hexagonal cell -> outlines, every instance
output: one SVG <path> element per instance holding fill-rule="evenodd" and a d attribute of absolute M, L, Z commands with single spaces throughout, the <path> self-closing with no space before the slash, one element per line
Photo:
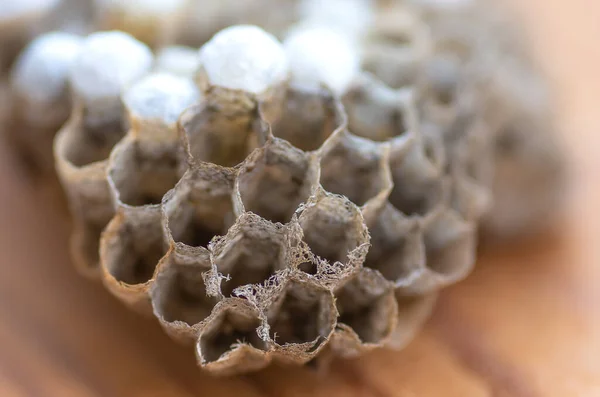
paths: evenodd
<path fill-rule="evenodd" d="M 441 110 L 453 107 L 459 99 L 458 96 L 458 91 L 461 86 L 461 81 L 463 77 L 463 66 L 458 56 L 450 52 L 440 52 L 434 54 L 428 59 L 424 63 L 417 81 L 423 97 L 432 105 Z M 459 94 L 466 95 L 465 91 Z"/>
<path fill-rule="evenodd" d="M 119 107 L 111 112 L 112 117 L 110 117 L 100 123 L 87 123 L 85 115 L 86 110 L 80 107 L 75 109 L 71 119 L 68 124 L 63 138 L 64 142 L 61 146 L 64 158 L 76 167 L 83 167 L 90 164 L 107 159 L 114 146 L 124 137 L 128 127 L 127 121 L 123 116 L 123 112 L 122 105 L 119 103 Z"/>
<path fill-rule="evenodd" d="M 161 145 L 154 145 L 150 146 L 139 140 L 130 137 L 118 144 L 111 156 L 108 172 L 109 181 L 120 201 L 127 205 L 136 206 L 160 204 L 164 195 L 173 188 L 181 177 L 184 160 L 184 156 L 176 141 L 170 144 L 165 142 Z"/>
<path fill-rule="evenodd" d="M 299 213 L 299 222 L 303 231 L 303 239 L 308 245 L 313 253 L 331 264 L 338 262 L 348 266 L 351 262 L 357 266 L 361 264 L 364 258 L 361 248 L 369 243 L 369 235 L 359 208 L 346 198 L 341 196 L 320 191 L 312 197 L 307 204 L 302 207 Z"/>
<path fill-rule="evenodd" d="M 424 132 L 430 135 L 436 134 L 444 136 L 444 143 L 447 153 L 447 168 L 449 173 L 453 173 L 457 172 L 479 184 L 490 185 L 495 166 L 493 158 L 493 140 L 491 140 L 488 132 L 488 128 L 482 118 L 472 113 L 472 110 L 465 109 L 454 117 L 450 125 L 444 127 L 443 123 L 439 123 L 438 131 L 424 130 Z M 445 131 L 439 132 L 439 128 L 444 128 Z"/>
<path fill-rule="evenodd" d="M 266 138 L 268 134 L 268 127 L 258 112 L 256 100 L 248 95 L 241 92 L 211 87 L 199 104 L 185 111 L 182 115 L 180 121 L 184 135 L 184 139 L 190 155 L 195 162 L 209 162 L 227 167 L 234 166 L 242 162 L 252 150 L 260 145 Z"/>
<path fill-rule="evenodd" d="M 418 72 L 419 63 L 419 59 L 414 50 L 411 46 L 410 37 L 406 36 L 397 35 L 393 36 L 382 36 L 371 44 L 368 53 L 363 62 L 363 70 L 376 76 L 384 82 L 389 87 L 396 89 L 408 86 L 414 80 L 415 76 Z"/>
<path fill-rule="evenodd" d="M 381 344 L 390 336 L 396 326 L 397 306 L 393 285 L 385 280 L 381 275 L 370 269 L 363 269 L 336 292 L 336 303 L 340 316 L 337 323 L 347 325 L 354 331 L 362 343 L 369 344 Z"/>
<path fill-rule="evenodd" d="M 377 270 L 388 280 L 398 285 L 410 285 L 423 270 L 425 261 L 425 252 L 422 240 L 423 236 L 422 229 L 417 219 L 404 216 L 388 202 L 378 213 L 373 214 L 372 218 L 366 220 L 371 237 L 371 247 L 365 261 L 365 266 Z"/>
<path fill-rule="evenodd" d="M 56 163 L 56 169 L 67 196 L 71 212 L 77 226 L 76 233 L 72 238 L 72 252 L 78 267 L 89 275 L 95 274 L 99 268 L 98 249 L 98 244 L 101 232 L 114 215 L 114 207 L 106 176 L 107 158 L 114 145 L 124 135 L 120 114 L 117 120 L 113 119 L 100 124 L 87 125 L 84 113 L 85 109 L 80 107 L 75 110 L 70 119 L 57 134 L 54 143 L 54 155 Z"/>
<path fill-rule="evenodd" d="M 314 355 L 329 337 L 333 331 L 336 323 L 337 313 L 334 303 L 334 299 L 330 291 L 311 283 L 290 280 L 279 295 L 267 309 L 268 323 L 270 325 L 269 334 L 275 344 L 284 348 L 291 345 L 298 345 L 301 351 L 310 355 Z"/>
<path fill-rule="evenodd" d="M 280 224 L 274 224 L 250 213 L 244 213 L 229 230 L 227 235 L 214 241 L 210 247 L 217 271 L 230 279 L 222 281 L 221 288 L 224 296 L 230 296 L 235 288 L 245 285 L 263 283 L 278 270 L 285 268 L 287 264 L 287 238 L 288 232 L 286 228 Z"/>
<path fill-rule="evenodd" d="M 148 282 L 153 276 L 156 267 L 161 258 L 165 255 L 168 249 L 168 244 L 163 235 L 163 229 L 161 223 L 161 212 L 158 206 L 149 207 L 119 211 L 115 218 L 111 221 L 103 234 L 100 253 L 102 266 L 107 274 L 118 284 L 136 285 Z"/>
<path fill-rule="evenodd" d="M 461 216 L 464 220 L 478 222 L 484 214 L 488 213 L 492 205 L 493 199 L 491 189 L 487 186 L 470 177 L 457 172 L 453 176 L 453 182 L 451 200 L 451 205 Z"/>
<path fill-rule="evenodd" d="M 467 113 L 456 114 L 448 119 L 448 124 L 432 122 L 425 123 L 422 130 L 429 141 L 439 141 L 443 136 L 446 162 L 443 170 L 447 176 L 449 187 L 448 196 L 451 207 L 458 211 L 465 220 L 478 221 L 490 208 L 492 203 L 491 182 L 494 165 L 491 154 L 491 143 L 487 132 L 478 117 L 473 117 Z"/>
<path fill-rule="evenodd" d="M 56 137 L 54 149 L 56 165 L 56 170 L 64 189 L 69 202 L 69 207 L 74 220 L 75 226 L 71 241 L 71 250 L 77 267 L 87 275 L 94 275 L 99 270 L 98 247 L 101 232 L 114 215 L 115 211 L 109 187 L 106 178 L 106 171 L 107 161 L 96 162 L 83 167 L 79 167 L 71 163 L 65 155 L 75 126 L 72 119 L 61 130 Z"/>
<path fill-rule="evenodd" d="M 493 162 L 491 158 L 491 146 L 489 130 L 482 117 L 480 106 L 472 90 L 461 90 L 460 95 L 450 98 L 436 98 L 436 96 L 453 96 L 452 92 L 458 88 L 453 86 L 452 82 L 428 82 L 424 84 L 448 85 L 451 87 L 425 87 L 419 100 L 419 112 L 421 116 L 420 130 L 426 145 L 425 149 L 432 152 L 430 156 L 434 161 L 438 158 L 438 163 L 443 163 L 447 173 L 451 174 L 458 171 L 481 181 L 489 181 Z M 436 150 L 444 153 L 435 154 Z M 441 103 L 447 99 L 448 103 Z"/>
<path fill-rule="evenodd" d="M 474 230 L 475 226 L 464 221 L 453 210 L 447 210 L 437 216 L 425 225 L 424 238 L 427 259 L 426 264 L 428 269 L 434 272 L 441 285 L 446 285 L 457 281 L 467 276 L 474 264 L 476 253 L 476 234 Z"/>
<path fill-rule="evenodd" d="M 239 365 L 249 366 L 249 369 L 258 369 L 268 363 L 266 355 L 267 343 L 260 338 L 257 331 L 262 322 L 258 312 L 245 301 L 238 299 L 227 299 L 216 306 L 214 315 L 200 334 L 197 344 L 197 354 L 202 366 L 209 370 L 216 369 L 222 370 L 228 367 L 235 367 Z"/>
<path fill-rule="evenodd" d="M 390 195 L 389 200 L 392 205 L 404 214 L 423 216 L 429 213 L 446 199 L 448 194 L 448 187 L 443 175 L 443 165 L 440 158 L 444 150 L 439 148 L 440 142 L 423 141 L 415 143 L 406 153 L 404 147 L 397 151 L 393 146 L 390 157 L 390 165 L 394 187 Z"/>
<path fill-rule="evenodd" d="M 431 15 L 424 15 L 431 30 L 431 37 L 433 41 L 432 53 L 450 53 L 458 56 L 462 63 L 466 63 L 474 57 L 479 49 L 478 40 L 480 32 L 470 28 L 465 29 L 464 18 L 447 18 L 437 11 L 435 16 Z"/>
<path fill-rule="evenodd" d="M 363 69 L 374 74 L 392 88 L 398 88 L 412 82 L 415 75 L 418 71 L 419 63 L 428 52 L 432 44 L 429 34 L 429 28 L 420 20 L 419 15 L 408 8 L 405 4 L 397 4 L 387 8 L 386 12 L 380 14 L 375 28 L 365 46 Z"/>
<path fill-rule="evenodd" d="M 178 333 L 183 334 L 190 332 L 189 327 L 199 324 L 209 316 L 218 299 L 207 294 L 203 275 L 211 270 L 211 266 L 208 252 L 204 249 L 192 258 L 179 254 L 176 250 L 172 250 L 164 260 L 157 274 L 155 282 L 151 290 L 151 298 L 156 316 L 166 324 L 172 324 L 173 330 L 177 332 L 177 323 L 184 323 Z"/>
<path fill-rule="evenodd" d="M 409 126 L 406 105 L 408 90 L 393 90 L 388 87 L 369 74 L 362 73 L 342 98 L 343 103 L 348 116 L 348 130 L 354 134 L 375 141 L 386 141 L 395 137 L 406 135 L 409 130 Z"/>
<path fill-rule="evenodd" d="M 234 180 L 233 170 L 206 163 L 202 163 L 197 165 L 193 165 L 184 175 L 173 190 L 166 194 L 163 200 L 163 211 L 167 220 L 166 224 L 167 232 L 174 242 L 184 244 L 193 247 L 207 247 L 209 242 L 214 236 L 224 234 L 229 226 L 233 221 L 233 206 L 231 198 Z"/>
<path fill-rule="evenodd" d="M 369 200 L 380 194 L 391 186 L 391 181 L 387 159 L 388 154 L 385 147 L 368 140 L 354 136 L 344 131 L 330 141 L 328 147 L 324 147 L 324 152 L 321 158 L 321 175 L 320 180 L 323 188 L 329 192 L 345 196 L 358 206 L 362 206 Z"/>
<path fill-rule="evenodd" d="M 244 163 L 239 173 L 236 185 L 239 190 L 239 197 L 246 211 L 251 211 L 273 222 L 285 223 L 290 221 L 299 204 L 307 200 L 317 182 L 318 168 L 316 158 L 297 149 L 287 142 L 277 138 L 268 141 L 265 146 L 254 151 Z"/>
<path fill-rule="evenodd" d="M 333 132 L 341 126 L 344 122 L 341 108 L 334 98 L 332 93 L 325 89 L 318 91 L 304 90 L 299 87 L 290 86 L 287 92 L 283 107 L 280 117 L 272 122 L 272 131 L 275 136 L 286 140 L 299 149 L 306 151 L 313 151 L 319 148 Z"/>

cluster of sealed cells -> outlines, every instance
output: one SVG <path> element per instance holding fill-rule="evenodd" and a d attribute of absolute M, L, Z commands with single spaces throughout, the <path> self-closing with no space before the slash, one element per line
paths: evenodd
<path fill-rule="evenodd" d="M 400 347 L 408 342 L 425 319 L 438 290 L 467 276 L 474 262 L 476 222 L 485 209 L 485 192 L 469 159 L 449 162 L 451 146 L 471 154 L 472 137 L 465 130 L 449 145 L 434 131 L 428 131 L 419 96 L 412 88 L 393 90 L 364 73 L 341 99 L 326 89 L 307 89 L 284 82 L 264 96 L 206 84 L 199 99 L 172 122 L 145 117 L 137 108 L 111 109 L 120 116 L 99 123 L 91 119 L 93 105 L 77 106 L 55 140 L 56 167 L 68 195 L 75 225 L 71 248 L 78 267 L 91 276 L 101 276 L 110 292 L 140 312 L 153 313 L 173 339 L 194 344 L 200 365 L 217 374 L 230 374 L 261 369 L 273 361 L 301 364 L 326 355 L 353 356 L 380 346 Z M 440 107 L 451 105 L 440 99 Z"/>

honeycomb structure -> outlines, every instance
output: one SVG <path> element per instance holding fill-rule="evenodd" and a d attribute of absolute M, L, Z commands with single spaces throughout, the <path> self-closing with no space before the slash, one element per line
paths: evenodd
<path fill-rule="evenodd" d="M 428 316 L 439 290 L 466 277 L 474 264 L 477 228 L 502 238 L 529 231 L 556 208 L 564 168 L 548 115 L 548 96 L 518 35 L 506 34 L 506 23 L 477 5 L 438 9 L 435 1 L 382 1 L 382 9 L 365 9 L 362 0 L 321 2 L 306 0 L 299 9 L 281 5 L 268 27 L 279 33 L 289 29 L 282 51 L 273 36 L 259 48 L 251 46 L 256 30 L 245 28 L 247 42 L 230 51 L 234 61 L 208 62 L 214 54 L 188 47 L 164 47 L 153 57 L 149 48 L 120 32 L 100 32 L 85 38 L 65 33 L 51 33 L 33 41 L 17 59 L 15 55 L 31 34 L 15 28 L 49 16 L 56 0 L 26 0 L 21 16 L 0 19 L 3 42 L 0 65 L 14 64 L 7 89 L 0 88 L 0 94 L 9 94 L 8 134 L 38 173 L 48 175 L 54 161 L 73 216 L 72 256 L 80 272 L 102 280 L 109 290 L 133 309 L 155 316 L 173 339 L 194 345 L 200 366 L 214 373 L 225 375 L 258 370 L 273 361 L 301 364 L 334 356 L 353 357 L 383 345 L 400 349 L 410 341 Z M 114 1 L 101 0 L 105 25 L 124 27 L 153 46 L 170 45 L 181 18 L 204 17 L 183 13 L 174 1 L 163 19 L 154 8 L 142 14 Z M 271 0 L 256 0 L 215 24 L 221 27 L 240 20 L 264 21 L 263 5 Z M 189 41 L 195 45 L 209 38 L 204 34 Z M 299 14 L 304 20 L 288 29 Z M 34 2 L 47 6 L 27 10 Z M 201 2 L 203 8 L 220 2 Z M 352 51 L 362 44 L 361 55 Z"/>
<path fill-rule="evenodd" d="M 14 58 L 31 34 L 16 28 L 48 16 L 44 6 L 13 19 L 0 19 L 1 52 L 0 69 L 14 62 L 8 91 L 10 98 L 8 134 L 38 173 L 48 177 L 53 161 L 68 198 L 74 222 L 71 251 L 80 272 L 103 280 L 108 290 L 133 309 L 156 317 L 170 337 L 194 346 L 200 367 L 222 376 L 258 370 L 273 362 L 302 364 L 335 356 L 353 357 L 382 346 L 401 349 L 412 339 L 427 318 L 439 290 L 466 277 L 474 265 L 477 227 L 494 236 L 508 237 L 540 227 L 557 205 L 564 168 L 548 114 L 547 94 L 518 35 L 506 34 L 506 22 L 475 6 L 437 9 L 434 1 L 381 1 L 387 5 L 373 15 L 363 1 L 335 0 L 326 8 L 318 1 L 305 1 L 299 10 L 278 6 L 279 14 L 268 22 L 269 28 L 281 34 L 299 14 L 305 19 L 289 30 L 281 55 L 274 40 L 265 42 L 259 57 L 250 44 L 255 31 L 246 29 L 248 42 L 230 52 L 249 55 L 243 62 L 205 63 L 212 55 L 204 50 L 202 66 L 195 48 L 175 46 L 160 48 L 154 60 L 148 47 L 119 32 L 97 33 L 86 38 L 54 32 L 31 42 L 19 58 Z M 155 48 L 173 42 L 183 18 L 204 18 L 212 13 L 185 14 L 177 1 L 141 13 L 120 2 L 101 0 L 103 26 L 122 27 Z M 235 20 L 264 21 L 263 7 L 272 0 L 256 0 L 213 23 L 223 28 Z M 279 58 L 269 59 L 273 52 L 292 61 L 290 77 Z M 189 43 L 203 43 L 214 29 L 195 36 Z M 50 0 L 27 0 L 26 4 L 55 4 Z M 211 3 L 221 7 L 223 2 L 201 2 L 203 13 Z M 354 45 L 363 45 L 362 55 L 353 53 Z M 254 81 L 241 80 L 255 69 Z"/>
<path fill-rule="evenodd" d="M 91 277 L 99 277 L 114 295 L 137 311 L 154 315 L 173 339 L 194 345 L 200 366 L 216 374 L 226 375 L 258 370 L 273 361 L 299 365 L 332 356 L 352 357 L 382 346 L 401 348 L 413 337 L 427 317 L 439 290 L 466 277 L 474 265 L 477 221 L 488 205 L 474 176 L 467 172 L 471 141 L 468 134 L 455 139 L 455 149 L 467 158 L 452 160 L 453 154 L 418 103 L 424 95 L 414 88 L 391 89 L 366 72 L 354 78 L 343 97 L 327 88 L 281 78 L 278 56 L 255 64 L 275 73 L 248 72 L 257 79 L 228 87 L 212 83 L 226 78 L 201 64 L 193 81 L 187 73 L 151 72 L 143 47 L 133 46 L 128 51 L 114 50 L 128 75 L 118 77 L 100 74 L 101 62 L 85 65 L 90 71 L 74 73 L 75 105 L 70 119 L 57 135 L 54 148 L 58 173 L 69 198 L 75 226 L 71 248 L 78 268 Z M 81 57 L 93 59 L 88 38 Z M 202 49 L 205 59 L 212 57 L 210 50 Z M 103 59 L 117 59 L 102 50 Z"/>
<path fill-rule="evenodd" d="M 33 34 L 29 31 L 18 31 L 17 26 L 40 25 L 15 21 L 53 20 L 52 25 L 70 31 L 84 32 L 94 26 L 123 28 L 159 50 L 154 69 L 192 76 L 196 69 L 196 50 L 184 47 L 161 47 L 175 43 L 202 44 L 217 30 L 233 23 L 251 22 L 263 26 L 282 37 L 300 28 L 319 27 L 322 41 L 328 41 L 333 30 L 363 46 L 361 57 L 364 81 L 374 77 L 382 87 L 378 96 L 408 87 L 417 88 L 417 104 L 425 115 L 424 132 L 442 128 L 446 145 L 453 146 L 465 124 L 474 150 L 462 150 L 462 142 L 456 146 L 449 158 L 476 154 L 466 172 L 477 185 L 483 185 L 479 205 L 493 197 L 493 202 L 482 222 L 484 234 L 495 240 L 515 237 L 544 229 L 560 201 L 565 179 L 565 167 L 553 121 L 548 115 L 553 113 L 548 94 L 527 45 L 522 44 L 526 36 L 506 12 L 490 1 L 480 0 L 445 2 L 426 0 L 385 0 L 371 3 L 365 0 L 328 1 L 326 6 L 315 0 L 288 0 L 273 5 L 271 0 L 251 0 L 242 7 L 232 1 L 172 2 L 151 0 L 126 4 L 112 0 L 95 0 L 93 13 L 87 1 L 63 0 L 58 7 L 55 0 L 10 1 L 15 12 L 0 20 L 0 29 L 7 41 L 1 48 L 13 50 L 3 58 L 12 64 L 16 53 Z M 64 116 L 56 114 L 51 120 L 35 115 L 41 105 L 13 90 L 3 79 L 0 83 L 0 102 L 9 104 L 0 110 L 3 128 L 26 165 L 45 178 L 49 174 L 54 181 L 47 142 L 53 137 Z M 367 124 L 370 135 L 384 124 L 378 117 L 388 110 L 372 106 L 358 106 L 353 109 L 347 108 L 351 130 L 356 133 Z M 341 44 L 333 49 L 340 52 L 321 73 L 332 73 L 355 61 L 345 55 Z M 361 86 L 340 90 L 332 80 L 330 86 L 336 95 L 361 94 Z M 68 109 L 70 99 L 64 96 L 58 107 Z M 181 23 L 198 19 L 204 23 Z M 40 114 L 48 113 L 43 105 Z M 50 72 L 55 65 L 48 63 Z M 461 104 L 454 103 L 455 95 Z M 273 12 L 264 13 L 266 7 Z"/>
<path fill-rule="evenodd" d="M 524 40 L 527 36 L 522 29 L 499 4 L 484 0 L 448 2 L 415 0 L 391 2 L 378 16 L 364 56 L 363 67 L 391 88 L 398 89 L 407 86 L 416 86 L 419 93 L 418 106 L 426 118 L 425 134 L 437 129 L 443 136 L 453 172 L 466 173 L 466 183 L 480 190 L 479 205 L 492 201 L 481 222 L 484 235 L 498 241 L 536 232 L 547 226 L 561 201 L 566 168 L 553 116 L 552 104 L 540 70 Z M 469 211 L 478 212 L 477 208 L 463 209 Z"/>

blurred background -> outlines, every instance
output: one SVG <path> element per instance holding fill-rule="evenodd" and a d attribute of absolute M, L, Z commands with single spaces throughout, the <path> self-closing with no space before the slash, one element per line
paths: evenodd
<path fill-rule="evenodd" d="M 68 253 L 69 220 L 60 195 L 52 187 L 37 183 L 5 140 L 0 143 L 0 396 L 194 396 L 198 395 L 299 396 L 600 396 L 600 198 L 600 124 L 597 96 L 600 91 L 600 5 L 584 0 L 532 0 L 525 2 L 512 0 L 509 5 L 533 42 L 534 55 L 548 79 L 555 103 L 555 117 L 569 161 L 569 180 L 566 204 L 554 223 L 536 237 L 520 238 L 510 244 L 484 246 L 474 275 L 443 293 L 432 318 L 421 335 L 402 352 L 379 351 L 355 361 L 335 361 L 330 375 L 323 378 L 309 369 L 270 368 L 257 374 L 223 380 L 198 372 L 192 351 L 173 344 L 155 321 L 132 314 L 99 285 L 78 275 L 72 267 Z M 83 34 L 98 28 L 124 29 L 156 48 L 172 42 L 198 47 L 220 29 L 235 23 L 256 23 L 279 35 L 301 15 L 293 0 L 281 0 L 275 8 L 266 0 L 197 1 L 183 15 L 174 7 L 161 10 L 160 22 L 150 10 L 142 20 L 138 8 L 105 0 L 97 4 L 79 0 L 47 1 L 24 19 L 0 19 L 0 65 L 4 74 L 22 45 L 10 46 L 15 35 L 27 42 L 32 35 L 57 28 Z M 339 1 L 323 1 L 319 7 L 335 6 L 332 12 L 342 12 Z M 0 13 L 11 14 L 10 0 L 0 0 Z"/>

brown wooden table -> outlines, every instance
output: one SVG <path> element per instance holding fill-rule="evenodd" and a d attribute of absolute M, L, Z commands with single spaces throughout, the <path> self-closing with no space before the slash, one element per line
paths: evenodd
<path fill-rule="evenodd" d="M 358 361 L 336 362 L 332 373 L 324 378 L 306 369 L 271 368 L 258 374 L 224 380 L 213 379 L 195 368 L 193 353 L 170 342 L 155 322 L 130 313 L 99 286 L 78 276 L 70 266 L 66 248 L 68 229 L 66 219 L 46 197 L 23 180 L 4 148 L 0 146 L 0 396 L 129 396 L 347 396 L 400 397 L 557 396 L 600 396 L 600 3 L 592 0 L 526 0 L 519 5 L 558 96 L 561 126 L 572 161 L 572 187 L 564 217 L 554 230 L 534 239 L 484 250 L 478 269 L 468 280 L 444 293 L 433 317 L 422 334 L 403 352 L 379 351 Z"/>

